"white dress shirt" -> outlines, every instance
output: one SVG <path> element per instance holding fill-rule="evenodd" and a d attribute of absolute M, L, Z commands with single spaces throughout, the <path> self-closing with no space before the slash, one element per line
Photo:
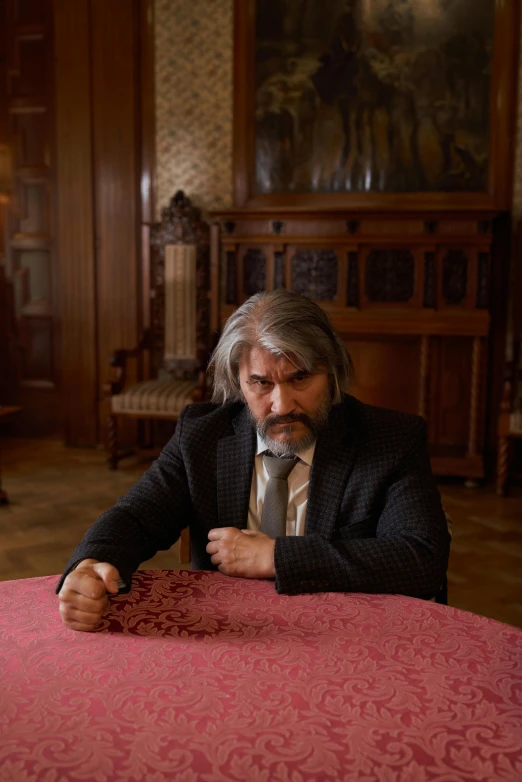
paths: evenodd
<path fill-rule="evenodd" d="M 305 535 L 306 513 L 310 472 L 315 448 L 315 443 L 306 450 L 298 454 L 298 460 L 288 478 L 288 503 L 286 536 Z M 264 464 L 262 454 L 268 450 L 267 446 L 258 434 L 255 461 L 252 479 L 249 507 L 247 529 L 259 531 L 261 527 L 261 522 L 264 496 L 269 477 L 268 472 Z"/>

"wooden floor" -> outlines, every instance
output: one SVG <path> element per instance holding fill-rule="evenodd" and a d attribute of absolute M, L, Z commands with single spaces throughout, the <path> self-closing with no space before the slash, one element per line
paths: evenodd
<path fill-rule="evenodd" d="M 115 473 L 106 468 L 104 451 L 66 448 L 58 441 L 1 440 L 2 467 L 2 483 L 11 501 L 9 505 L 0 507 L 0 581 L 61 573 L 74 547 L 90 524 L 136 481 L 148 464 L 137 458 L 127 459 Z M 446 510 L 452 515 L 454 530 L 449 573 L 449 601 L 451 605 L 522 627 L 522 488 L 514 489 L 513 496 L 503 499 L 496 497 L 492 486 L 470 491 L 461 485 L 443 484 L 440 488 Z M 180 566 L 177 546 L 142 564 L 142 568 L 176 568 Z"/>

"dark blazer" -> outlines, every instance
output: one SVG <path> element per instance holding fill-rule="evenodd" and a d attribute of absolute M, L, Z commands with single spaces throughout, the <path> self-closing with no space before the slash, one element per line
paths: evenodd
<path fill-rule="evenodd" d="M 439 590 L 445 575 L 449 550 L 449 537 L 439 495 L 431 471 L 426 442 L 426 425 L 422 418 L 366 405 L 349 396 L 332 409 L 327 427 L 318 438 L 311 469 L 305 536 L 277 538 L 275 548 L 276 590 L 281 593 L 335 591 L 397 593 L 429 598 Z M 216 569 L 205 550 L 210 528 L 230 526 L 246 528 L 256 445 L 255 431 L 244 403 L 234 403 L 221 406 L 206 404 L 188 406 L 181 415 L 175 433 L 157 461 L 129 491 L 89 529 L 72 556 L 65 575 L 77 561 L 90 557 L 113 564 L 127 584 L 139 563 L 172 546 L 185 526 L 190 525 L 192 563 L 193 569 Z"/>

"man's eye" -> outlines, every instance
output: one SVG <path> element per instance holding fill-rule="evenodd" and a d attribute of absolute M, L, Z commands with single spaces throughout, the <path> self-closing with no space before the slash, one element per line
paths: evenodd
<path fill-rule="evenodd" d="M 308 374 L 301 374 L 303 375 L 298 375 L 294 377 L 294 382 L 298 383 L 297 384 L 301 383 L 309 378 L 311 376 Z"/>

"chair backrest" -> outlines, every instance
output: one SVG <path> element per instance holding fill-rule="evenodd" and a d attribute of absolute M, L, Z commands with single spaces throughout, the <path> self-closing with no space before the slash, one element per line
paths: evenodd
<path fill-rule="evenodd" d="M 210 326 L 210 278 L 209 227 L 201 218 L 200 211 L 182 191 L 178 191 L 161 213 L 161 221 L 151 226 L 150 235 L 151 256 L 150 261 L 151 330 L 152 374 L 166 374 L 178 378 L 196 375 L 206 366 L 212 346 L 212 336 Z"/>

